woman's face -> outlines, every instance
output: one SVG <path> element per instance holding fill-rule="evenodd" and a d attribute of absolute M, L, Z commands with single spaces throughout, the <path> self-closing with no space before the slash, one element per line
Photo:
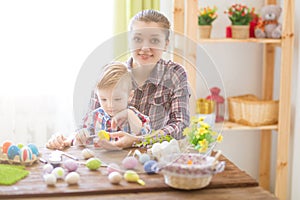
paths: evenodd
<path fill-rule="evenodd" d="M 132 28 L 130 35 L 130 47 L 132 56 L 135 64 L 140 65 L 154 65 L 161 59 L 163 52 L 166 48 L 168 44 L 168 40 L 166 40 L 166 34 L 165 29 L 162 28 L 158 23 L 154 22 L 147 23 L 142 21 L 137 21 L 133 23 Z"/>

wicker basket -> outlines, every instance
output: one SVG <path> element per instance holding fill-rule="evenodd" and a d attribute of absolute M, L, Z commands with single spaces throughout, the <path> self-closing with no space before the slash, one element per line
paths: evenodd
<path fill-rule="evenodd" d="M 273 101 L 271 100 L 267 101 L 263 100 L 259 100 L 256 96 L 249 94 L 246 95 L 231 97 L 228 98 L 229 117 L 229 121 L 230 121 L 251 126 L 256 126 L 276 124 L 278 121 L 278 110 L 279 106 L 278 105 L 279 101 Z"/>
<path fill-rule="evenodd" d="M 163 164 L 162 171 L 164 178 L 166 184 L 173 188 L 186 190 L 199 189 L 206 187 L 210 182 L 214 174 L 221 173 L 224 169 L 225 165 L 225 161 L 214 163 L 214 157 L 207 156 L 206 157 L 200 154 L 187 153 L 189 154 L 172 154 L 164 157 L 160 164 Z M 188 164 L 190 162 L 193 164 Z"/>

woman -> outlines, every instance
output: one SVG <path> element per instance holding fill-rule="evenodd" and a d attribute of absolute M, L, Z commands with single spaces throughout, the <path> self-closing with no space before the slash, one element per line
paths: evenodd
<path fill-rule="evenodd" d="M 162 59 L 163 52 L 166 50 L 169 43 L 170 27 L 169 20 L 160 12 L 153 10 L 143 10 L 135 15 L 131 20 L 130 25 L 130 42 L 131 58 L 126 62 L 133 75 L 134 93 L 128 104 L 134 107 L 142 113 L 150 117 L 150 122 L 152 130 L 156 130 L 168 134 L 177 139 L 181 139 L 183 129 L 189 125 L 189 97 L 190 95 L 186 72 L 183 67 L 176 63 Z M 102 146 L 109 149 L 115 147 L 120 147 L 122 148 L 131 147 L 133 143 L 137 142 L 142 138 L 131 135 L 125 132 L 115 132 L 110 134 L 111 138 L 119 138 L 116 142 L 111 143 L 107 142 L 103 143 Z M 70 141 L 62 136 L 57 136 L 49 140 L 47 144 L 48 148 L 62 148 L 70 145 Z M 91 99 L 90 108 L 90 112 L 100 106 L 96 92 Z"/>

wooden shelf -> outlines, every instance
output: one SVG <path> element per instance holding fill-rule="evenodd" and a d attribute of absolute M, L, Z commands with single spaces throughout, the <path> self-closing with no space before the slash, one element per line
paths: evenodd
<path fill-rule="evenodd" d="M 198 42 L 201 43 L 242 43 L 240 42 L 249 43 L 255 43 L 268 44 L 281 45 L 281 39 L 261 39 L 255 38 L 241 39 L 223 38 L 210 38 L 208 39 L 198 39 Z"/>
<path fill-rule="evenodd" d="M 248 126 L 241 124 L 236 123 L 228 121 L 223 122 L 225 123 L 216 123 L 215 126 L 216 129 L 226 131 L 230 130 L 234 131 L 243 130 L 276 130 L 278 129 L 278 125 L 276 124 L 272 125 L 258 126 Z"/>

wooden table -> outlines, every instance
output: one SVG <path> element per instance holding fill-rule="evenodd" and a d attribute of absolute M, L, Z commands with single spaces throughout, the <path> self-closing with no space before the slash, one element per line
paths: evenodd
<path fill-rule="evenodd" d="M 150 175 L 143 173 L 141 164 L 137 170 L 139 172 L 140 178 L 146 182 L 146 186 L 142 186 L 136 183 L 129 183 L 124 180 L 122 180 L 120 185 L 113 185 L 108 181 L 107 176 L 106 168 L 102 167 L 96 171 L 91 171 L 82 164 L 77 171 L 81 176 L 79 184 L 70 186 L 64 180 L 59 180 L 54 187 L 47 186 L 43 180 L 42 173 L 43 164 L 39 162 L 26 168 L 31 172 L 29 176 L 15 184 L 11 186 L 0 186 L 0 199 L 10 199 L 14 198 L 31 199 L 85 199 L 139 199 L 200 199 L 257 199 L 270 200 L 277 199 L 273 195 L 259 187 L 257 182 L 246 173 L 238 168 L 223 155 L 219 160 L 227 161 L 225 171 L 214 176 L 211 182 L 206 188 L 199 190 L 188 191 L 172 189 L 164 183 L 164 178 L 162 174 L 156 174 Z M 99 149 L 95 149 L 92 147 L 88 147 L 96 153 L 96 157 L 100 158 L 103 162 L 108 163 L 114 162 L 121 165 L 121 161 L 129 152 L 125 150 L 119 151 L 107 151 Z M 84 161 L 81 152 L 83 148 L 75 147 L 71 147 L 65 151 Z M 43 158 L 48 159 L 49 155 L 52 151 L 47 149 L 41 149 Z M 62 158 L 68 159 L 66 156 Z"/>

